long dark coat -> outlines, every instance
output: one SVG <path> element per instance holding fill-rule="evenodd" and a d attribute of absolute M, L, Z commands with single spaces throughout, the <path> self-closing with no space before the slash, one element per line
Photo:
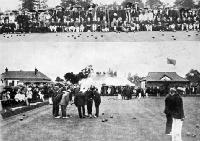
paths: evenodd
<path fill-rule="evenodd" d="M 173 96 L 169 94 L 166 96 L 165 102 L 165 106 L 164 113 L 166 114 L 170 114 L 171 116 L 173 108 L 172 105 L 173 100 L 172 102 L 173 99 Z"/>
<path fill-rule="evenodd" d="M 74 99 L 74 103 L 77 107 L 82 106 L 84 106 L 86 103 L 86 98 L 84 93 L 80 92 L 76 94 Z"/>
<path fill-rule="evenodd" d="M 172 110 L 172 117 L 177 119 L 181 119 L 184 118 L 183 102 L 181 96 L 179 94 L 175 94 L 174 96 L 173 94 L 172 105 L 173 109 Z"/>
<path fill-rule="evenodd" d="M 100 94 L 96 91 L 93 92 L 94 98 L 95 106 L 99 106 L 101 102 L 101 98 Z"/>

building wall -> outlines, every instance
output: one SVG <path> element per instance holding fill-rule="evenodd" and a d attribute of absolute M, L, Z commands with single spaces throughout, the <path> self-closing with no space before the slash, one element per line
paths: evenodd
<path fill-rule="evenodd" d="M 6 80 L 4 84 L 6 86 L 17 86 L 19 82 L 19 80 Z"/>
<path fill-rule="evenodd" d="M 160 87 L 166 85 L 168 85 L 170 87 L 185 87 L 190 84 L 186 82 L 147 82 L 146 85 L 146 87 Z"/>

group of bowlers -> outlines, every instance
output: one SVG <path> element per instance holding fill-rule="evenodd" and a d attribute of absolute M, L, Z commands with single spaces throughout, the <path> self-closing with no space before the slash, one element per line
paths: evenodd
<path fill-rule="evenodd" d="M 93 86 L 87 89 L 85 88 L 80 89 L 80 86 L 76 86 L 73 90 L 62 87 L 61 88 L 57 87 L 53 87 L 51 88 L 53 107 L 53 116 L 56 118 L 68 118 L 67 114 L 66 113 L 66 109 L 71 100 L 74 94 L 74 104 L 77 106 L 79 118 L 84 118 L 88 117 L 91 118 L 95 118 L 99 116 L 99 107 L 101 103 L 101 97 L 99 91 L 98 93 L 98 89 Z M 183 101 L 179 93 L 179 90 L 175 88 L 170 88 L 169 94 L 166 96 L 165 103 L 165 107 L 164 112 L 166 115 L 167 120 L 165 133 L 168 135 L 172 136 L 172 141 L 182 141 L 181 132 L 183 123 L 185 116 L 184 117 Z M 94 103 L 96 111 L 95 115 L 92 115 L 92 111 L 93 103 Z M 59 116 L 59 108 L 61 105 L 61 115 L 63 116 Z M 85 106 L 87 106 L 87 112 L 88 114 L 86 116 L 85 110 Z"/>
<path fill-rule="evenodd" d="M 166 125 L 166 129 L 165 133 L 172 136 L 172 141 L 182 141 L 181 132 L 183 123 L 185 116 L 184 117 L 183 101 L 179 93 L 179 89 L 174 88 L 170 88 L 170 92 L 169 93 L 166 97 L 165 102 L 165 108 L 164 112 L 166 115 L 167 120 Z"/>
<path fill-rule="evenodd" d="M 52 95 L 53 111 L 53 116 L 56 118 L 69 118 L 66 113 L 66 109 L 69 104 L 69 103 L 73 104 L 77 107 L 78 111 L 79 118 L 87 118 L 85 117 L 93 118 L 93 117 L 95 118 L 99 116 L 99 108 L 101 101 L 100 92 L 99 94 L 98 89 L 93 86 L 87 89 L 85 88 L 80 89 L 80 86 L 77 85 L 73 90 L 65 87 L 60 87 L 62 88 L 56 87 L 52 87 L 51 90 Z M 96 111 L 95 115 L 92 115 L 92 113 L 93 103 L 94 103 Z M 85 110 L 85 106 L 87 106 L 87 112 L 88 114 L 86 116 Z M 61 116 L 59 116 L 59 107 L 61 107 Z M 74 100 L 72 100 L 73 98 L 73 94 L 74 96 Z M 69 102 L 72 101 L 74 102 Z"/>

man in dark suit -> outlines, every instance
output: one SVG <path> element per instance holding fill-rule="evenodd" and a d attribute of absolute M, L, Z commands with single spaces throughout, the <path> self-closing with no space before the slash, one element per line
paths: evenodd
<path fill-rule="evenodd" d="M 88 115 L 91 119 L 92 117 L 92 110 L 93 102 L 94 94 L 93 93 L 94 87 L 93 86 L 87 91 L 86 92 L 87 106 Z"/>
<path fill-rule="evenodd" d="M 101 102 L 101 99 L 100 94 L 97 89 L 94 89 L 93 92 L 94 96 L 94 100 L 96 112 L 95 117 L 98 117 L 99 115 L 99 106 Z"/>
<path fill-rule="evenodd" d="M 165 134 L 170 135 L 171 135 L 172 123 L 172 107 L 173 109 L 172 104 L 172 99 L 175 91 L 173 91 L 175 90 L 171 88 L 169 94 L 166 96 L 165 101 L 165 107 L 164 112 L 166 115 L 167 122 L 166 123 L 166 127 Z"/>
<path fill-rule="evenodd" d="M 54 88 L 51 90 L 52 95 L 53 109 L 53 116 L 56 118 L 60 118 L 59 113 L 59 104 L 62 97 L 62 94 L 58 86 Z"/>
<path fill-rule="evenodd" d="M 74 103 L 78 109 L 79 118 L 85 118 L 85 107 L 86 99 L 85 94 L 81 91 L 79 91 L 79 92 L 75 94 Z"/>
<path fill-rule="evenodd" d="M 173 94 L 172 103 L 172 108 L 173 106 L 172 113 L 172 120 L 173 118 L 172 127 L 172 141 L 182 141 L 181 132 L 182 131 L 182 127 L 185 115 L 184 117 L 183 102 L 183 101 L 179 93 L 179 92 L 176 91 L 174 95 Z"/>

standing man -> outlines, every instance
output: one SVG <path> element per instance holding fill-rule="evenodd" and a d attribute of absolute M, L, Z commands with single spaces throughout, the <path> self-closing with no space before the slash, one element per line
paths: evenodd
<path fill-rule="evenodd" d="M 100 94 L 96 88 L 93 92 L 94 94 L 94 101 L 95 105 L 96 113 L 94 117 L 99 117 L 99 106 L 101 102 L 101 99 Z"/>
<path fill-rule="evenodd" d="M 62 98 L 60 102 L 62 115 L 62 118 L 68 118 L 66 115 L 66 110 L 68 103 L 69 105 L 70 97 L 69 99 L 70 92 L 68 89 L 67 91 L 63 91 L 63 93 Z"/>
<path fill-rule="evenodd" d="M 172 98 L 175 92 L 175 89 L 173 88 L 171 88 L 169 94 L 166 96 L 165 101 L 165 107 L 164 112 L 166 115 L 167 122 L 166 123 L 166 127 L 165 134 L 167 135 L 171 135 L 172 125 L 172 107 L 173 109 L 172 104 Z"/>
<path fill-rule="evenodd" d="M 173 94 L 172 103 L 172 108 L 173 106 L 172 113 L 173 122 L 172 125 L 172 141 L 182 141 L 181 133 L 182 129 L 182 125 L 183 123 L 184 117 L 183 102 L 181 96 L 180 97 L 179 93 L 175 92 L 174 96 Z"/>
<path fill-rule="evenodd" d="M 79 118 L 85 118 L 85 105 L 86 101 L 85 98 L 85 94 L 81 91 L 77 92 L 79 93 L 75 93 L 74 103 L 78 109 Z"/>
<path fill-rule="evenodd" d="M 60 87 L 55 87 L 55 89 L 51 92 L 53 92 L 52 96 L 53 108 L 53 116 L 56 118 L 60 118 L 59 113 L 59 104 L 62 97 L 62 94 L 59 88 Z"/>
<path fill-rule="evenodd" d="M 86 91 L 87 105 L 88 116 L 91 118 L 92 118 L 92 112 L 93 100 L 94 96 L 93 92 L 94 88 L 92 85 L 91 88 L 87 91 Z"/>

